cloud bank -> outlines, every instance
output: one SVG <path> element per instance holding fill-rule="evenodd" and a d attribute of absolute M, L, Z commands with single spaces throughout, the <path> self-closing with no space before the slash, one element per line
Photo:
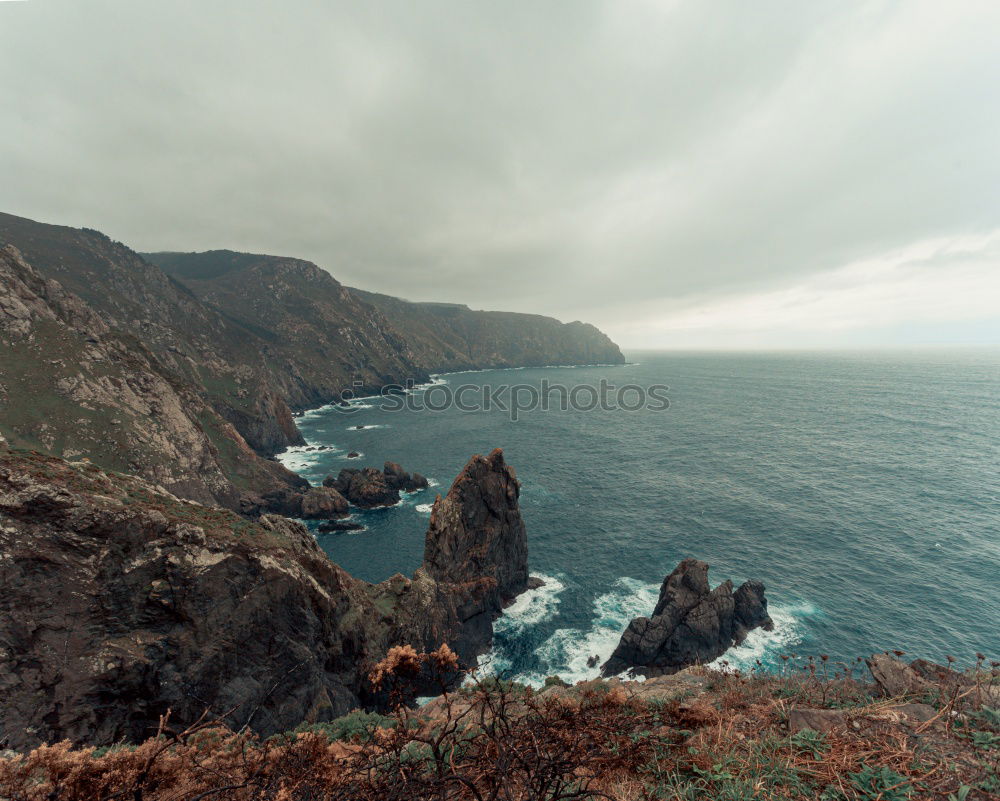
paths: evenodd
<path fill-rule="evenodd" d="M 987 300 L 1000 270 L 995 233 L 1000 226 L 1000 5 L 983 1 L 697 3 L 693 0 L 567 0 L 549 3 L 411 2 L 112 1 L 0 3 L 0 209 L 38 219 L 97 227 L 141 250 L 222 248 L 295 255 L 315 261 L 345 283 L 415 299 L 444 300 L 593 321 L 628 346 L 708 346 L 1000 340 L 1000 308 Z"/>

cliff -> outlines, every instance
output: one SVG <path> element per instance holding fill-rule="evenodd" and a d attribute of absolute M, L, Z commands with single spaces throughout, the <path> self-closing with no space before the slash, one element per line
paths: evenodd
<path fill-rule="evenodd" d="M 296 363 L 315 360 L 321 375 L 325 364 L 339 377 L 338 391 L 358 374 L 366 386 L 422 379 L 428 372 L 496 367 L 624 363 L 624 358 L 617 346 L 595 327 L 579 322 L 565 324 L 546 316 L 501 312 L 474 311 L 463 305 L 443 303 L 414 303 L 390 296 L 343 287 L 327 273 L 311 263 L 295 259 L 220 250 L 201 253 L 148 253 L 145 257 L 192 290 L 201 299 L 236 320 L 264 327 L 272 344 L 291 353 Z"/>
<path fill-rule="evenodd" d="M 462 311 L 452 324 L 435 320 L 434 304 L 413 304 L 350 290 L 313 264 L 296 259 L 218 251 L 199 254 L 150 254 L 148 259 L 96 231 L 40 223 L 0 213 L 0 248 L 6 248 L 0 278 L 0 296 L 9 307 L 0 334 L 12 357 L 0 361 L 0 432 L 10 443 L 75 458 L 83 455 L 108 468 L 137 473 L 184 497 L 246 511 L 261 509 L 257 499 L 303 483 L 265 459 L 302 440 L 291 412 L 334 400 L 346 389 L 371 393 L 384 385 L 426 380 L 430 370 L 479 367 L 623 360 L 615 345 L 592 327 L 534 316 Z"/>
<path fill-rule="evenodd" d="M 547 316 L 494 311 L 474 311 L 463 305 L 439 303 L 416 303 L 385 295 L 353 289 L 354 294 L 378 310 L 404 333 L 414 361 L 433 372 L 502 367 L 625 363 L 624 357 L 616 344 L 594 326 L 577 321 L 564 323 Z"/>
<path fill-rule="evenodd" d="M 415 362 L 405 337 L 384 316 L 314 264 L 299 259 L 238 253 L 223 250 L 200 253 L 151 253 L 144 256 L 180 282 L 207 305 L 259 336 L 268 360 L 284 366 L 276 379 L 291 407 L 298 409 L 313 407 L 330 401 L 358 381 L 360 390 L 371 392 L 388 383 L 426 380 L 427 372 Z"/>
<path fill-rule="evenodd" d="M 500 594 L 517 593 L 527 570 L 524 531 L 512 489 L 513 476 L 498 453 L 472 459 L 446 498 L 437 498 L 438 524 L 428 539 L 458 543 L 463 537 L 475 537 L 445 576 L 432 564 L 418 570 L 413 579 L 397 576 L 376 586 L 356 580 L 330 561 L 301 523 L 268 514 L 253 522 L 226 510 L 186 501 L 145 480 L 0 444 L 0 695 L 0 745 L 17 748 L 65 739 L 96 744 L 143 740 L 169 708 L 176 725 L 187 725 L 207 711 L 237 729 L 246 727 L 265 735 L 384 703 L 367 680 L 369 670 L 395 644 L 428 650 L 449 642 L 467 667 L 489 646 L 493 621 L 501 612 L 496 575 L 509 575 Z M 441 521 L 451 508 L 485 524 L 446 531 Z M 479 506 L 499 498 L 514 498 L 499 522 Z M 472 558 L 478 547 L 489 556 Z"/>
<path fill-rule="evenodd" d="M 43 279 L 57 281 L 62 288 L 76 296 L 117 335 L 130 338 L 155 357 L 161 369 L 193 389 L 259 453 L 270 454 L 302 441 L 291 416 L 279 378 L 283 375 L 283 365 L 268 359 L 263 343 L 251 330 L 232 321 L 200 302 L 191 292 L 125 246 L 96 231 L 44 224 L 0 213 L 0 245 L 12 245 Z"/>
<path fill-rule="evenodd" d="M 138 474 L 176 494 L 203 502 L 236 507 L 244 494 L 297 486 L 306 483 L 276 463 L 260 458 L 233 425 L 207 401 L 201 387 L 162 362 L 159 356 L 128 332 L 111 326 L 94 308 L 54 280 L 42 277 L 12 245 L 0 248 L 0 326 L 0 436 L 16 445 L 36 448 L 71 459 L 85 456 L 112 470 Z"/>

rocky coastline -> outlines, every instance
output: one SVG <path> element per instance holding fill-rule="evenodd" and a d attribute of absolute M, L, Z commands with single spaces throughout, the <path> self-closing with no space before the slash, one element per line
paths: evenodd
<path fill-rule="evenodd" d="M 272 460 L 286 447 L 304 444 L 293 413 L 353 396 L 373 394 L 390 385 L 426 382 L 432 372 L 507 366 L 624 362 L 619 347 L 594 327 L 532 315 L 452 309 L 448 304 L 414 304 L 345 287 L 319 266 L 298 259 L 223 251 L 141 255 L 97 231 L 46 224 L 0 212 L 0 343 L 7 357 L 0 363 L 0 435 L 15 447 L 34 449 L 72 459 L 84 456 L 108 469 L 135 474 L 161 485 L 179 497 L 219 505 L 248 515 L 282 510 L 287 495 L 305 489 L 302 480 Z"/>
<path fill-rule="evenodd" d="M 500 451 L 470 459 L 446 495 L 435 500 L 422 565 L 412 577 L 397 575 L 375 586 L 353 578 L 328 559 L 302 524 L 270 513 L 251 521 L 219 508 L 186 501 L 145 480 L 0 444 L 0 687 L 6 700 L 0 709 L 0 743 L 18 749 L 66 739 L 76 743 L 104 744 L 145 739 L 168 708 L 178 723 L 191 722 L 207 711 L 236 729 L 247 727 L 265 735 L 338 717 L 358 707 L 376 708 L 386 703 L 368 682 L 368 671 L 396 644 L 431 650 L 447 642 L 467 668 L 491 645 L 493 623 L 508 600 L 527 588 L 527 537 L 518 506 L 519 484 Z"/>

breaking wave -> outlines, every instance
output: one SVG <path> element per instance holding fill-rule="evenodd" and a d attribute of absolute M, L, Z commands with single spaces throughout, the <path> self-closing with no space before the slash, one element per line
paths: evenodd
<path fill-rule="evenodd" d="M 626 577 L 617 580 L 611 590 L 594 598 L 591 627 L 587 628 L 558 628 L 534 649 L 532 668 L 510 676 L 515 680 L 538 687 L 542 685 L 546 677 L 556 675 L 571 683 L 592 679 L 599 675 L 601 665 L 611 656 L 624 630 L 634 618 L 650 614 L 658 599 L 660 585 Z M 764 665 L 773 665 L 780 655 L 802 641 L 805 618 L 821 614 L 812 604 L 794 604 L 787 606 L 771 606 L 770 613 L 775 625 L 773 631 L 754 630 L 742 645 L 731 649 L 711 665 L 715 668 L 750 671 L 759 661 Z M 523 640 L 526 629 L 555 616 L 558 610 L 559 594 L 564 588 L 561 582 L 554 580 L 554 584 L 521 596 L 496 623 L 497 645 L 487 666 L 491 672 L 505 671 L 518 662 L 510 652 L 512 643 Z"/>

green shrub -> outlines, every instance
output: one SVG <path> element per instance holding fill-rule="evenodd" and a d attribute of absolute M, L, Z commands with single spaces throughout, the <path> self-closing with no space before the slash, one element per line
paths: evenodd
<path fill-rule="evenodd" d="M 367 741 L 370 737 L 375 728 L 391 728 L 395 722 L 393 718 L 370 712 L 355 710 L 330 722 L 307 724 L 302 724 L 295 729 L 295 733 L 312 732 L 325 735 L 331 742 L 336 740 L 352 742 Z"/>

